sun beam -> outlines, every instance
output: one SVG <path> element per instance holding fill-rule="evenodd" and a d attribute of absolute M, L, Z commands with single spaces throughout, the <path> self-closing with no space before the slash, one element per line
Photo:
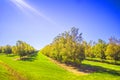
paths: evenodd
<path fill-rule="evenodd" d="M 39 11 L 30 5 L 26 2 L 24 1 L 26 0 L 10 0 L 11 2 L 17 6 L 20 10 L 25 11 L 29 11 L 37 15 L 38 15 L 49 22 L 55 25 L 57 24 L 52 20 Z"/>

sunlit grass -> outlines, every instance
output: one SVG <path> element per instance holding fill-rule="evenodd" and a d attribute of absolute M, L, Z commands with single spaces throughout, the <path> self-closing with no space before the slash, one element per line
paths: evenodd
<path fill-rule="evenodd" d="M 4 69 L 4 68 L 1 64 L 0 67 L 0 80 L 8 80 L 12 79 L 12 77 L 8 71 Z"/>
<path fill-rule="evenodd" d="M 36 55 L 38 56 L 34 56 L 32 60 L 31 59 L 23 61 L 17 60 L 16 62 L 16 58 L 18 58 L 18 56 L 12 56 L 0 55 L 0 60 L 2 60 L 2 61 L 10 66 L 22 75 L 23 75 L 29 80 L 120 80 L 119 71 L 120 71 L 120 67 L 116 65 L 112 65 L 110 64 L 97 62 L 87 61 L 88 60 L 83 61 L 83 65 L 87 70 L 87 68 L 94 69 L 95 69 L 94 72 L 87 75 L 85 75 L 79 76 L 72 73 L 62 68 L 54 63 L 50 61 L 49 60 L 47 57 L 41 54 Z M 0 70 L 0 76 L 4 76 L 4 75 Z M 4 80 L 8 80 L 6 79 L 1 79 Z M 2 70 L 0 66 L 1 71 Z M 6 75 L 6 76 L 10 77 L 7 75 Z M 98 69 L 97 71 L 96 69 Z"/>

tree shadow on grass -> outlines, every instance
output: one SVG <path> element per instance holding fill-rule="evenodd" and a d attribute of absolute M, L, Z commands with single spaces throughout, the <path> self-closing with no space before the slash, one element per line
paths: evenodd
<path fill-rule="evenodd" d="M 81 64 L 83 65 L 75 66 L 75 70 L 76 68 L 79 72 L 80 71 L 87 73 L 95 73 L 93 72 L 100 73 L 106 73 L 116 76 L 120 76 L 120 70 L 115 70 L 106 68 L 99 66 L 95 66 L 88 64 Z"/>
<path fill-rule="evenodd" d="M 110 64 L 116 65 L 120 65 L 120 62 L 116 62 L 115 64 L 115 62 L 103 61 L 97 60 L 87 59 L 85 59 L 89 61 L 100 62 Z"/>
<path fill-rule="evenodd" d="M 37 60 L 37 58 L 36 58 L 38 54 L 37 52 L 33 54 L 32 54 L 29 56 L 21 58 L 20 60 L 25 61 L 34 62 L 32 61 Z"/>
<path fill-rule="evenodd" d="M 5 56 L 9 57 L 13 57 L 17 55 L 12 54 L 9 54 Z"/>

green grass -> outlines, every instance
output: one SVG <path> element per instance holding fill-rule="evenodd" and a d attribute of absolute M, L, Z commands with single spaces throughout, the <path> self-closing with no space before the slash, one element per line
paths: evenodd
<path fill-rule="evenodd" d="M 73 79 L 75 79 L 75 76 L 71 73 L 67 71 L 55 64 L 49 61 L 48 58 L 41 54 L 40 54 L 35 58 L 36 59 L 31 61 L 31 60 L 26 61 L 28 60 L 24 61 L 15 61 L 16 56 L 14 57 L 8 57 L 5 55 L 1 55 L 0 58 L 1 60 L 5 62 L 5 63 L 9 65 L 16 70 L 22 75 L 23 75 L 29 79 L 27 80 L 62 80 L 60 79 L 65 80 L 70 80 L 70 78 Z"/>
<path fill-rule="evenodd" d="M 0 67 L 0 80 L 8 80 L 12 79 L 12 77 L 8 71 L 4 69 L 4 68 L 1 64 Z"/>
<path fill-rule="evenodd" d="M 116 61 L 115 63 L 115 60 L 102 60 L 99 58 L 93 58 L 87 57 L 86 60 L 99 62 L 111 64 L 120 65 L 120 61 Z"/>
<path fill-rule="evenodd" d="M 94 79 L 101 80 L 120 80 L 120 66 L 110 64 L 98 62 L 89 61 L 85 60 L 84 62 L 83 60 L 83 64 L 84 68 L 89 70 L 90 69 L 94 71 L 94 73 L 92 73 L 89 75 L 87 76 L 89 76 L 87 80 L 96 80 Z"/>
<path fill-rule="evenodd" d="M 108 64 L 104 63 L 88 61 L 87 60 L 83 61 L 83 65 L 84 69 L 79 69 L 82 70 L 89 70 L 87 71 L 91 70 L 96 71 L 87 75 L 83 75 L 79 76 L 67 71 L 67 70 L 64 69 L 54 63 L 50 61 L 49 60 L 47 57 L 41 54 L 37 54 L 39 55 L 33 57 L 33 58 L 26 60 L 22 61 L 18 61 L 14 60 L 19 56 L 12 56 L 0 55 L 0 60 L 7 64 L 17 71 L 21 75 L 25 77 L 29 80 L 120 80 L 120 66 Z M 7 79 L 2 79 L 1 78 L 2 75 L 3 77 L 4 78 L 4 76 L 8 76 L 9 78 L 9 75 L 2 73 L 4 72 L 6 73 L 3 68 L 2 69 L 0 64 L 0 80 L 9 80 Z"/>

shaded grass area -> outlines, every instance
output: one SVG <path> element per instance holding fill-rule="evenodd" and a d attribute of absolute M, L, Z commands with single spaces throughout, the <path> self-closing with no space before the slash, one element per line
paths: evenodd
<path fill-rule="evenodd" d="M 120 61 L 108 60 L 102 60 L 98 58 L 86 58 L 86 60 L 91 61 L 100 62 L 109 64 L 120 65 Z"/>
<path fill-rule="evenodd" d="M 96 62 L 95 63 L 94 62 L 88 61 L 87 60 L 83 62 L 83 64 L 82 65 L 72 65 L 72 64 L 67 64 L 68 66 L 71 66 L 78 70 L 78 71 L 80 71 L 80 72 L 89 73 L 90 74 L 90 73 L 107 73 L 107 74 L 115 75 L 115 76 L 120 76 L 120 68 L 116 70 L 116 69 L 112 69 L 112 67 L 114 67 L 114 65 L 111 66 L 111 68 L 109 68 L 107 66 L 104 67 L 104 66 L 103 66 L 104 64 L 103 63 L 102 64 L 99 62 L 99 64 L 101 64 L 101 65 L 97 65 Z M 92 63 L 94 63 L 94 65 Z M 98 63 L 98 62 L 97 63 Z M 107 64 L 108 65 L 108 64 Z M 110 66 L 110 65 L 109 66 Z"/>
<path fill-rule="evenodd" d="M 35 54 L 32 54 L 28 56 L 26 56 L 20 59 L 20 60 L 24 61 L 28 61 L 32 62 L 33 61 L 37 59 L 35 58 L 39 55 L 37 53 L 33 53 Z"/>
<path fill-rule="evenodd" d="M 90 74 L 82 76 L 75 75 L 72 73 L 64 69 L 52 62 L 45 56 L 41 54 L 36 54 L 31 56 L 33 57 L 30 59 L 31 58 L 27 58 L 24 60 L 16 60 L 18 61 L 14 60 L 19 57 L 18 56 L 14 56 L 10 57 L 5 55 L 0 55 L 0 60 L 4 61 L 7 64 L 13 68 L 18 72 L 22 74 L 29 80 L 120 80 L 120 66 L 104 63 L 98 62 L 96 62 L 85 60 L 82 62 L 82 65 L 75 67 L 80 71 L 89 72 Z"/>
<path fill-rule="evenodd" d="M 102 73 L 106 73 L 114 76 L 120 76 L 120 69 L 119 66 L 118 67 L 113 65 L 104 64 L 102 63 L 102 64 L 101 63 L 98 64 L 99 63 L 89 62 L 89 61 L 86 61 L 85 63 L 83 63 L 81 67 L 79 67 L 79 69 L 80 71 L 90 72 L 90 73 L 97 72 L 97 73 L 101 73 L 102 74 Z M 115 67 L 117 67 L 116 70 Z M 86 63 L 87 62 L 87 63 Z M 100 64 L 101 64 L 101 65 Z M 117 69 L 118 68 L 118 69 Z"/>

